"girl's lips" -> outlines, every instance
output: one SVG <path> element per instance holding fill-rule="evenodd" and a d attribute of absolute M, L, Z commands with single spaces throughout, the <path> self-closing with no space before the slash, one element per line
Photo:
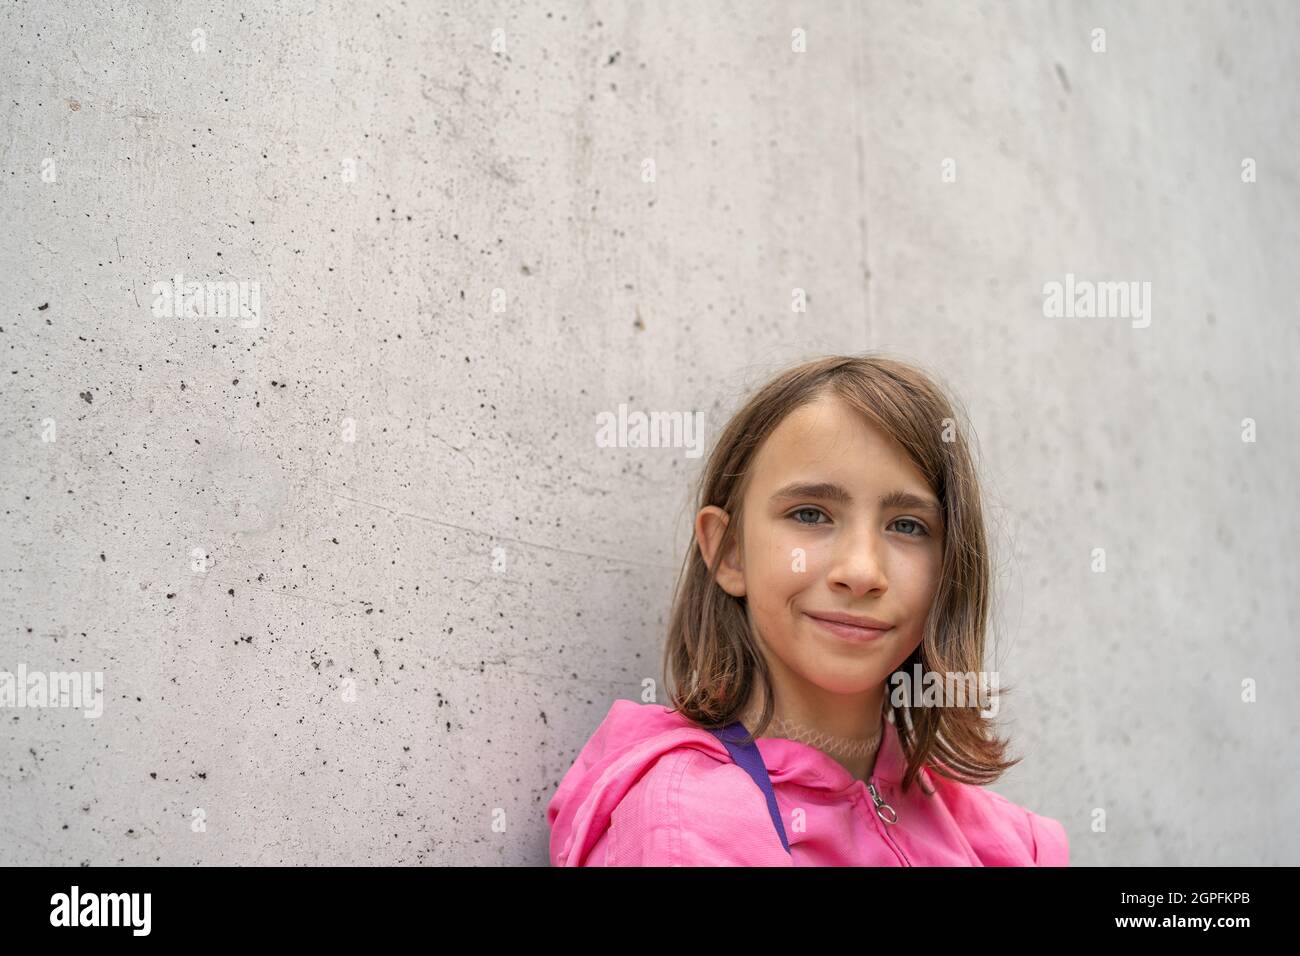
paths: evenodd
<path fill-rule="evenodd" d="M 816 617 L 810 614 L 806 614 L 813 622 L 837 638 L 855 643 L 865 643 L 877 640 L 885 635 L 891 628 L 866 628 Z"/>

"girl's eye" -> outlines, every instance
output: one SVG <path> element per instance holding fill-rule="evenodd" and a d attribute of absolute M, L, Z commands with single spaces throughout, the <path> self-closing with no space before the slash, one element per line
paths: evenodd
<path fill-rule="evenodd" d="M 792 512 L 787 516 L 793 519 L 798 523 L 808 525 L 813 525 L 821 523 L 815 520 L 811 521 L 805 521 L 799 520 L 796 516 L 802 514 L 825 515 L 820 509 L 811 507 L 805 507 Z"/>
<path fill-rule="evenodd" d="M 924 527 L 917 520 L 906 518 L 899 519 L 895 524 L 903 524 L 912 525 L 917 528 L 919 533 L 906 533 L 910 536 L 925 536 L 929 534 Z"/>
<path fill-rule="evenodd" d="M 804 507 L 791 512 L 787 517 L 799 524 L 813 526 L 823 523 L 815 519 L 819 517 L 828 517 L 821 509 L 813 507 Z M 923 537 L 929 534 L 924 525 L 915 519 L 905 518 L 895 520 L 894 525 L 905 525 L 914 527 L 915 531 L 904 531 L 905 536 Z M 797 516 L 808 515 L 813 516 L 811 520 L 803 520 Z"/>

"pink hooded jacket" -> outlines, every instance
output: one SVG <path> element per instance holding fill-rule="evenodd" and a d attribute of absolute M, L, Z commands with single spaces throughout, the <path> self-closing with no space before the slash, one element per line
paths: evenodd
<path fill-rule="evenodd" d="M 763 791 L 716 736 L 663 706 L 618 699 L 560 783 L 545 812 L 550 829 L 550 863 L 562 866 L 1067 866 L 1069 838 L 1059 821 L 1037 815 L 984 788 L 958 783 L 922 769 L 905 796 L 900 785 L 906 765 L 895 725 L 888 720 L 870 781 L 859 781 L 832 758 L 807 744 L 782 738 L 760 738 L 755 742 L 769 775 L 790 850 L 784 848 Z"/>

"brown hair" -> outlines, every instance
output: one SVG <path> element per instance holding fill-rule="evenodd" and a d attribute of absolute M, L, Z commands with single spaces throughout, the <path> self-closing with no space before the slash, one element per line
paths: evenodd
<path fill-rule="evenodd" d="M 908 363 L 877 354 L 824 357 L 788 369 L 757 391 L 720 434 L 701 475 L 695 509 L 716 505 L 730 516 L 716 553 L 719 562 L 741 530 L 742 506 L 753 459 L 762 443 L 789 413 L 829 393 L 840 397 L 904 448 L 941 503 L 945 527 L 940 579 L 919 646 L 894 673 L 906 672 L 910 680 L 918 662 L 924 674 L 981 672 L 989 610 L 991 570 L 979 489 L 972 457 L 949 398 L 930 376 Z M 762 681 L 764 703 L 762 717 L 745 742 L 762 735 L 775 713 L 768 666 L 750 631 L 745 600 L 728 594 L 716 581 L 694 536 L 678 580 L 663 663 L 673 709 L 703 727 L 723 727 L 740 718 L 756 681 Z M 893 718 L 908 765 L 902 785 L 905 792 L 922 767 L 963 783 L 984 786 L 1020 760 L 1004 761 L 1007 742 L 996 739 L 976 707 L 896 707 L 891 699 L 892 674 L 886 683 L 882 719 Z"/>

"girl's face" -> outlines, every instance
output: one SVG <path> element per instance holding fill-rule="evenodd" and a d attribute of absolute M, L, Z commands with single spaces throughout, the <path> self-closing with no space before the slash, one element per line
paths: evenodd
<path fill-rule="evenodd" d="M 826 397 L 790 413 L 766 439 L 754 459 L 743 503 L 742 542 L 717 569 L 717 581 L 730 595 L 746 597 L 751 624 L 765 648 L 777 685 L 802 698 L 817 691 L 878 701 L 886 679 L 917 648 L 937 586 L 944 530 L 938 499 L 901 447 L 837 397 Z M 814 618 L 829 613 L 871 618 L 888 628 L 870 640 L 851 640 L 833 632 Z M 709 563 L 729 515 L 712 506 L 701 511 L 695 528 Z"/>

